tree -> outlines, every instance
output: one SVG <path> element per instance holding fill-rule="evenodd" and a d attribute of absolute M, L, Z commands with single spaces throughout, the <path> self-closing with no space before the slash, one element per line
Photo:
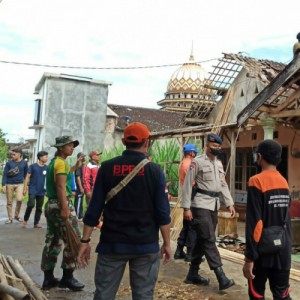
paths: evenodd
<path fill-rule="evenodd" d="M 0 127 L 0 163 L 6 160 L 7 158 L 8 149 L 8 145 L 6 144 L 5 135 L 6 135 L 2 130 Z"/>

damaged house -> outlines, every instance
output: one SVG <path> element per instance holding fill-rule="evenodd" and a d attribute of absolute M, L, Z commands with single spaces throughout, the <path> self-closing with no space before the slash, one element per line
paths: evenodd
<path fill-rule="evenodd" d="M 180 144 L 184 145 L 191 137 L 198 137 L 204 146 L 204 136 L 211 131 L 221 135 L 224 141 L 222 146 L 223 150 L 222 160 L 227 171 L 227 179 L 241 219 L 244 219 L 247 197 L 247 183 L 250 177 L 258 172 L 256 165 L 254 164 L 253 155 L 259 142 L 264 139 L 275 139 L 283 146 L 282 161 L 278 168 L 284 177 L 288 180 L 291 192 L 292 200 L 291 214 L 292 218 L 300 218 L 300 175 L 298 171 L 300 167 L 300 76 L 300 54 L 296 55 L 288 65 L 267 60 L 259 60 L 237 54 L 224 54 L 218 62 L 204 84 L 203 89 L 210 90 L 195 100 L 185 114 L 181 123 L 183 127 L 169 132 L 158 132 L 153 134 L 153 138 L 158 139 L 169 137 L 178 138 Z M 215 101 L 214 109 L 207 114 L 200 98 Z"/>

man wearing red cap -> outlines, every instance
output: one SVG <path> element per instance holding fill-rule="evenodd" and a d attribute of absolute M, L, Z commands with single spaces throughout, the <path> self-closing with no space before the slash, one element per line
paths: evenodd
<path fill-rule="evenodd" d="M 160 257 L 164 257 L 164 264 L 171 259 L 170 234 L 170 207 L 165 189 L 166 183 L 164 175 L 159 165 L 152 162 L 145 164 L 129 183 L 122 188 L 109 202 L 105 202 L 106 195 L 114 188 L 141 162 L 145 159 L 149 144 L 150 131 L 143 123 L 134 122 L 129 124 L 125 129 L 122 141 L 126 148 L 122 155 L 104 162 L 99 170 L 90 203 L 83 220 L 84 227 L 78 261 L 81 266 L 85 266 L 89 260 L 91 249 L 89 243 L 93 228 L 98 225 L 100 215 L 103 211 L 103 223 L 101 231 L 100 241 L 96 249 L 98 256 L 95 273 L 95 280 L 96 288 L 94 300 L 104 299 L 114 300 L 126 266 L 129 262 L 130 281 L 133 300 L 148 300 L 153 299 L 154 288 L 158 276 Z M 162 235 L 163 243 L 159 250 L 159 229 Z"/>
<path fill-rule="evenodd" d="M 100 165 L 100 157 L 102 153 L 95 150 L 94 150 L 89 153 L 90 160 L 86 167 L 85 167 L 83 176 L 85 195 L 86 193 L 86 201 L 87 205 L 89 204 L 91 197 L 94 185 L 96 178 Z"/>

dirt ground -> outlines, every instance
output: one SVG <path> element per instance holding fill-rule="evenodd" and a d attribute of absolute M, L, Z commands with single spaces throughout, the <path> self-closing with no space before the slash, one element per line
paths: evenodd
<path fill-rule="evenodd" d="M 217 300 L 225 299 L 244 300 L 248 299 L 247 292 L 247 283 L 242 274 L 242 266 L 240 265 L 223 259 L 224 269 L 227 275 L 235 280 L 236 285 L 229 289 L 222 292 L 218 291 L 218 284 L 213 272 L 209 270 L 209 268 L 206 262 L 202 265 L 201 275 L 210 278 L 210 285 L 205 287 L 184 284 L 183 282 L 188 270 L 188 264 L 182 261 L 172 261 L 166 265 L 161 265 L 159 276 L 155 291 L 155 299 L 194 300 L 194 299 Z M 29 223 L 28 228 L 24 229 L 16 222 L 10 225 L 4 224 L 7 218 L 6 209 L 6 202 L 5 195 L 0 194 L 0 253 L 3 255 L 9 255 L 19 260 L 28 274 L 38 286 L 41 286 L 43 279 L 43 274 L 40 268 L 40 262 L 42 250 L 43 249 L 46 223 L 43 215 L 41 222 L 44 228 L 40 229 L 33 228 L 33 211 Z M 96 254 L 94 253 L 87 269 L 75 271 L 75 276 L 87 285 L 82 292 L 72 292 L 68 290 L 56 288 L 44 294 L 51 300 L 93 300 L 94 286 L 93 278 L 96 259 Z M 128 274 L 126 271 L 116 299 L 121 300 L 127 300 L 131 299 Z M 300 299 L 300 295 L 299 282 L 291 280 L 292 295 L 293 299 Z M 92 247 L 94 250 L 99 239 L 99 230 L 94 230 L 92 237 Z M 54 273 L 56 277 L 61 277 L 62 273 L 59 262 Z M 239 229 L 243 233 L 243 224 L 240 224 Z M 265 299 L 271 299 L 269 291 Z M 23 204 L 22 213 L 22 217 L 26 205 Z M 295 264 L 296 268 L 299 269 L 299 265 Z M 172 245 L 175 250 L 175 243 Z"/>

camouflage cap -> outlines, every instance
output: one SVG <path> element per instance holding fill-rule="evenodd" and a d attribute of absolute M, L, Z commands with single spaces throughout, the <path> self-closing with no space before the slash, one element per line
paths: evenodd
<path fill-rule="evenodd" d="M 73 140 L 75 139 L 71 136 L 60 136 L 55 138 L 56 142 L 54 145 L 50 145 L 53 147 L 61 147 L 68 144 L 72 143 L 74 144 L 74 148 L 78 146 L 79 145 L 79 141 L 77 140 Z"/>

